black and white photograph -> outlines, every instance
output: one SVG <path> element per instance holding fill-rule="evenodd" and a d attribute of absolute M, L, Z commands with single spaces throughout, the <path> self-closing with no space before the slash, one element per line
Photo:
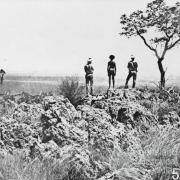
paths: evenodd
<path fill-rule="evenodd" d="M 0 0 L 0 180 L 180 180 L 180 0 Z"/>

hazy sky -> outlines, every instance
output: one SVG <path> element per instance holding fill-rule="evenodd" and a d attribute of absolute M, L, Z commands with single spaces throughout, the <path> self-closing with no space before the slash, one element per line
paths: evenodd
<path fill-rule="evenodd" d="M 118 71 L 117 76 L 122 77 L 127 76 L 127 63 L 131 54 L 134 54 L 139 64 L 139 76 L 159 76 L 156 59 L 152 52 L 150 52 L 140 39 L 136 38 L 129 39 L 119 36 L 120 28 L 120 16 L 124 13 L 129 13 L 138 9 L 144 9 L 149 0 L 0 0 L 0 66 L 4 68 L 9 73 L 27 73 L 33 75 L 42 75 L 67 74 L 65 75 L 77 74 L 84 75 L 83 69 L 88 57 L 94 58 L 95 75 L 106 75 L 106 67 L 109 55 L 113 53 L 116 57 Z M 168 68 L 167 75 L 180 75 L 180 56 L 180 47 L 168 53 L 166 57 L 165 64 Z M 166 0 L 169 4 L 173 4 L 179 0 Z"/>

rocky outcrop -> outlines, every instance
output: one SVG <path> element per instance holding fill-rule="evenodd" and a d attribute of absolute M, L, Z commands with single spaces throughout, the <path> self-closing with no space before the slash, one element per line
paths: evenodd
<path fill-rule="evenodd" d="M 34 96 L 24 93 L 18 96 L 6 96 L 1 99 L 2 104 L 0 108 L 2 113 L 0 120 L 0 144 L 1 152 L 4 152 L 13 154 L 14 150 L 19 149 L 25 152 L 26 157 L 31 159 L 38 158 L 41 160 L 48 158 L 59 160 L 59 171 L 64 178 L 90 180 L 95 179 L 104 180 L 119 179 L 150 180 L 159 177 L 160 172 L 156 174 L 153 170 L 159 167 L 158 161 L 153 164 L 159 155 L 159 151 L 165 147 L 168 147 L 168 153 L 172 147 L 174 153 L 179 147 L 178 129 L 179 125 L 178 96 L 168 95 L 165 93 L 154 92 L 146 90 L 123 90 L 119 89 L 96 96 L 85 97 L 77 108 L 72 105 L 66 97 L 43 94 Z M 179 155 L 172 157 L 171 162 L 179 161 Z M 167 145 L 170 138 L 173 143 Z"/>

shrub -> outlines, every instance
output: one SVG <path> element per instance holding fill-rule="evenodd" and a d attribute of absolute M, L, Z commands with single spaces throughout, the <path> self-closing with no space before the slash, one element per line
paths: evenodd
<path fill-rule="evenodd" d="M 58 87 L 58 94 L 62 95 L 67 98 L 68 98 L 71 103 L 76 107 L 82 98 L 84 94 L 84 88 L 81 84 L 80 86 L 80 78 L 77 76 L 68 76 L 64 78 L 63 78 L 61 83 Z"/>
<path fill-rule="evenodd" d="M 180 130 L 172 126 L 168 125 L 164 126 L 160 126 L 156 129 L 152 127 L 150 132 L 149 130 L 149 136 L 147 137 L 148 141 L 146 143 L 144 150 L 145 158 L 144 165 L 149 167 L 151 170 L 151 177 L 155 180 L 161 180 L 159 179 L 168 180 L 173 178 L 171 178 L 172 176 L 173 168 L 179 168 L 179 157 L 180 137 Z"/>

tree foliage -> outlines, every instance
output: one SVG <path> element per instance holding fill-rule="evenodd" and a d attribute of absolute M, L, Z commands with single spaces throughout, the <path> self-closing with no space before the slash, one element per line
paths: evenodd
<path fill-rule="evenodd" d="M 158 58 L 162 58 L 165 54 L 164 53 L 168 50 L 172 48 L 178 43 L 180 42 L 180 3 L 176 3 L 175 6 L 170 7 L 165 4 L 164 0 L 156 0 L 148 4 L 145 12 L 139 10 L 134 12 L 128 16 L 124 14 L 124 15 L 121 16 L 121 24 L 123 25 L 122 29 L 123 31 L 119 34 L 129 37 L 133 36 L 137 36 L 141 37 L 144 42 L 149 48 L 150 49 L 158 53 Z M 146 33 L 151 32 L 152 29 L 156 32 L 157 36 L 152 38 L 149 40 L 149 44 L 143 35 Z M 161 55 L 158 50 L 159 49 L 157 49 L 160 44 L 161 48 L 161 49 L 166 50 Z"/>
<path fill-rule="evenodd" d="M 146 46 L 155 53 L 156 56 L 158 60 L 160 66 L 159 67 L 160 72 L 165 74 L 165 72 L 161 63 L 163 60 L 167 51 L 171 49 L 180 43 L 180 3 L 177 2 L 174 6 L 167 6 L 164 0 L 155 0 L 149 3 L 148 3 L 145 11 L 138 10 L 128 15 L 125 14 L 120 17 L 121 21 L 120 22 L 122 25 L 122 31 L 119 35 L 124 35 L 129 38 L 133 36 L 137 36 L 141 38 Z M 152 36 L 150 37 L 152 38 L 148 38 L 148 35 Z"/>

